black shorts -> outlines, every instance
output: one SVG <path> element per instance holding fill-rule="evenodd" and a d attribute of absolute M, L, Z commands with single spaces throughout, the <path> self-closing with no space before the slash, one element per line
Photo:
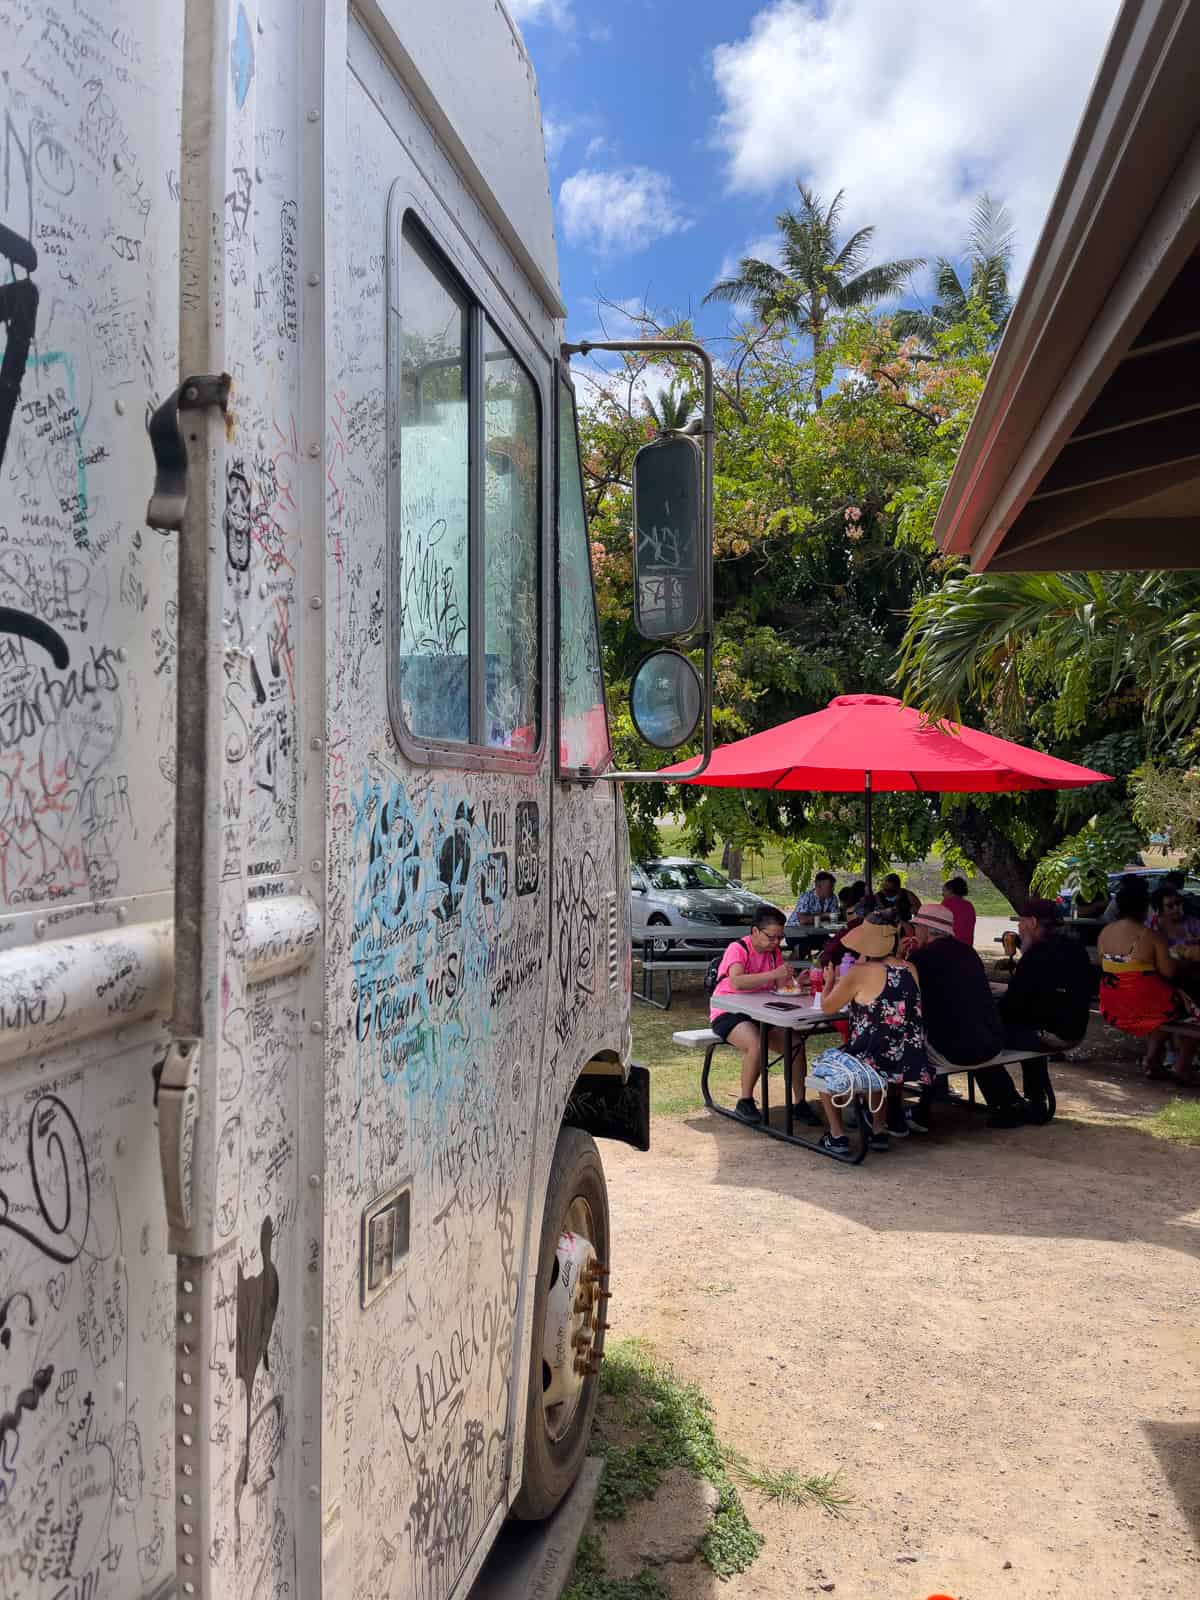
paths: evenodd
<path fill-rule="evenodd" d="M 722 1012 L 710 1020 L 710 1028 L 723 1042 L 727 1042 L 730 1034 L 736 1026 L 743 1022 L 749 1022 L 753 1024 L 753 1019 L 741 1014 L 730 1012 Z"/>

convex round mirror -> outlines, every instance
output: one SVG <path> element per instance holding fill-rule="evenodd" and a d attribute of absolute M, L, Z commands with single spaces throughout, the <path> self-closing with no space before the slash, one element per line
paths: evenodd
<path fill-rule="evenodd" d="M 640 663 L 633 677 L 630 693 L 630 710 L 635 727 L 642 740 L 660 749 L 671 750 L 688 741 L 696 730 L 702 711 L 702 691 L 700 677 L 692 663 L 678 651 L 666 649 L 651 653 Z"/>

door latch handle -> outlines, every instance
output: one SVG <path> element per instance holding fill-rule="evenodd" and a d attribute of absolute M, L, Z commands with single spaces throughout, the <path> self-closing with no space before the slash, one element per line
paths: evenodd
<path fill-rule="evenodd" d="M 149 422 L 148 431 L 155 462 L 155 481 L 146 516 L 147 524 L 161 532 L 178 531 L 182 526 L 188 491 L 188 458 L 179 418 L 180 412 L 217 407 L 225 416 L 232 385 L 231 375 L 223 373 L 188 377 L 156 409 Z"/>
<path fill-rule="evenodd" d="M 160 1160 L 168 1225 L 175 1233 L 186 1233 L 191 1227 L 193 1218 L 195 1133 L 199 1104 L 198 1071 L 201 1042 L 197 1037 L 173 1040 L 157 1073 L 156 1102 L 158 1107 Z"/>

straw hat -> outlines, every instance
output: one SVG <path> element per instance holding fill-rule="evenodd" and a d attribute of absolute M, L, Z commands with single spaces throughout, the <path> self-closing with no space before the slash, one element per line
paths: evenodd
<path fill-rule="evenodd" d="M 890 924 L 869 919 L 840 936 L 843 947 L 868 957 L 884 957 L 895 954 L 898 929 Z"/>

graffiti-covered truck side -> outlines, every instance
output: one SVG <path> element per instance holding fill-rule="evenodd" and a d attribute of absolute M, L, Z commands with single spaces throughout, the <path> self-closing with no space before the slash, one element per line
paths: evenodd
<path fill-rule="evenodd" d="M 127 1600 L 161 1595 L 441 1600 L 466 1593 L 505 1515 L 546 1516 L 575 1479 L 590 1427 L 608 1294 L 609 1211 L 594 1133 L 646 1143 L 646 1079 L 629 1061 L 629 926 L 624 821 L 611 763 L 572 390 L 560 353 L 561 310 L 537 91 L 520 38 L 497 0 L 340 4 L 333 0 L 0 0 L 0 1299 L 0 1600 Z"/>

